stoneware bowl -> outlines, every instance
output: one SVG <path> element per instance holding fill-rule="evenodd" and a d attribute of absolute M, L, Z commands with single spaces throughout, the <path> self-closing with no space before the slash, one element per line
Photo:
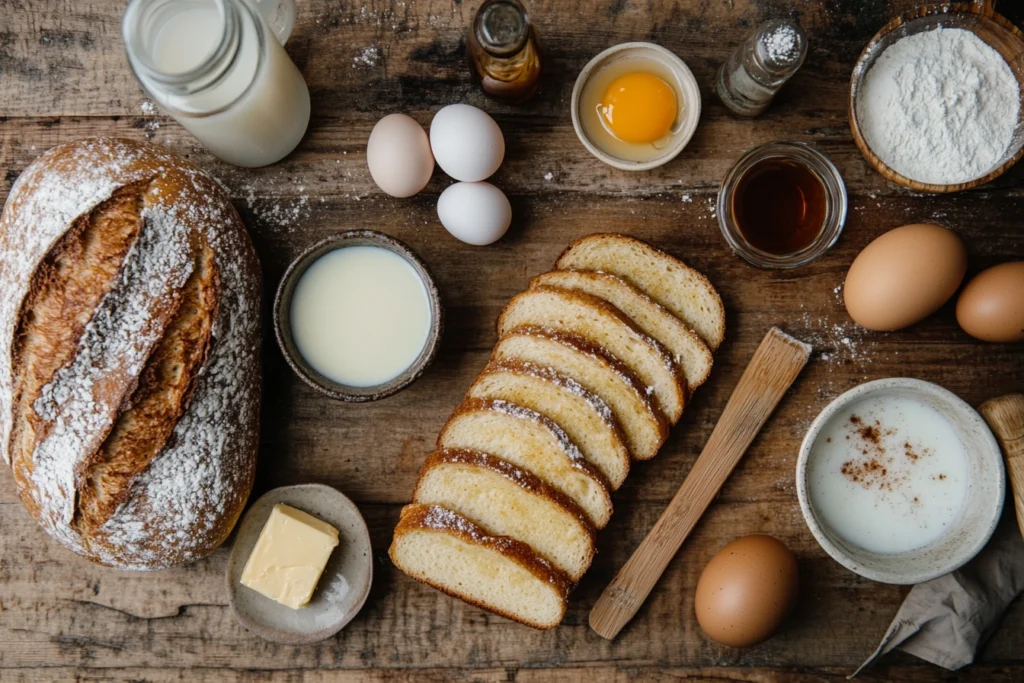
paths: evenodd
<path fill-rule="evenodd" d="M 995 11 L 995 0 L 975 0 L 971 2 L 945 3 L 920 7 L 895 18 L 880 30 L 864 48 L 852 72 L 849 108 L 849 120 L 855 142 L 868 163 L 886 179 L 898 185 L 915 191 L 929 193 L 946 193 L 967 190 L 992 181 L 1000 176 L 1017 162 L 1024 153 L 1024 105 L 1021 110 L 1013 138 L 1009 147 L 994 167 L 980 177 L 962 183 L 946 184 L 925 183 L 903 176 L 884 163 L 874 152 L 863 136 L 858 118 L 856 103 L 863 80 L 877 58 L 890 46 L 901 38 L 937 28 L 958 28 L 970 31 L 995 50 L 1004 58 L 1018 81 L 1019 88 L 1024 96 L 1024 34 L 1011 22 Z"/>
<path fill-rule="evenodd" d="M 626 171 L 645 171 L 661 166 L 673 159 L 685 148 L 695 132 L 701 114 L 701 99 L 699 87 L 690 69 L 676 54 L 657 44 L 645 42 L 628 42 L 608 48 L 589 61 L 577 77 L 571 98 L 571 116 L 574 129 L 579 139 L 591 154 L 610 166 Z M 661 155 L 651 160 L 640 162 L 623 159 L 604 152 L 589 139 L 581 125 L 579 104 L 584 87 L 591 75 L 610 62 L 621 59 L 644 59 L 656 61 L 667 66 L 676 77 L 676 86 L 680 91 L 685 103 L 683 118 L 670 144 L 666 146 Z"/>
<path fill-rule="evenodd" d="M 305 484 L 274 489 L 261 496 L 247 511 L 238 527 L 226 574 L 227 587 L 231 609 L 241 626 L 269 641 L 287 644 L 305 644 L 321 641 L 334 635 L 353 619 L 365 603 L 372 582 L 373 568 L 369 534 L 362 516 L 352 501 L 332 487 L 319 484 Z M 275 505 L 281 502 L 325 520 L 339 530 L 339 545 L 332 553 L 310 603 L 297 610 L 284 606 L 241 584 L 241 575 L 263 527 Z"/>
<path fill-rule="evenodd" d="M 841 395 L 829 404 L 812 423 L 801 445 L 796 474 L 798 498 L 805 521 L 821 547 L 835 560 L 855 573 L 872 580 L 892 584 L 916 584 L 954 571 L 974 557 L 986 544 L 996 527 L 1002 511 L 1005 492 L 1005 473 L 999 446 L 983 419 L 976 411 L 954 394 L 932 383 L 908 378 L 890 378 L 865 383 Z M 935 542 L 913 551 L 891 554 L 873 553 L 846 541 L 831 530 L 816 514 L 809 491 L 814 482 L 808 478 L 809 463 L 814 445 L 829 421 L 848 406 L 864 399 L 886 395 L 906 396 L 932 407 L 948 420 L 960 438 L 968 457 L 968 491 L 964 506 L 955 525 Z"/>
<path fill-rule="evenodd" d="M 347 402 L 367 402 L 386 398 L 405 388 L 420 377 L 436 356 L 443 330 L 443 308 L 439 292 L 432 276 L 423 261 L 403 242 L 380 232 L 368 230 L 351 230 L 325 239 L 309 247 L 292 262 L 284 274 L 276 293 L 273 309 L 273 319 L 277 341 L 288 364 L 305 383 L 330 397 Z M 334 250 L 354 246 L 371 246 L 387 249 L 401 256 L 413 267 L 426 287 L 431 310 L 431 327 L 425 344 L 417 359 L 404 371 L 392 380 L 380 385 L 368 387 L 356 387 L 340 384 L 317 372 L 302 356 L 293 339 L 290 320 L 291 301 L 297 283 L 308 267 L 322 256 Z"/>

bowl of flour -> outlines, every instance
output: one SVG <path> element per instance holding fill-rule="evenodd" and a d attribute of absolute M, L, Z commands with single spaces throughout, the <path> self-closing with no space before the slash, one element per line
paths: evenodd
<path fill-rule="evenodd" d="M 860 56 L 851 81 L 850 122 L 856 143 L 870 164 L 885 177 L 901 186 L 921 192 L 951 192 L 972 188 L 997 178 L 1024 154 L 1024 115 L 1021 104 L 1024 80 L 1024 37 L 1014 25 L 986 6 L 960 4 L 923 7 L 893 20 L 874 37 Z"/>

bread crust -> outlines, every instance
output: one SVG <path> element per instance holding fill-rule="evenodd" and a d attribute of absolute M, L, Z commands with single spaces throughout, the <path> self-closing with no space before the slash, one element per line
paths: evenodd
<path fill-rule="evenodd" d="M 551 586 L 559 595 L 563 604 L 563 613 L 569 597 L 575 585 L 568 576 L 540 557 L 526 544 L 504 536 L 491 536 L 478 526 L 463 517 L 440 506 L 409 504 L 402 509 L 400 520 L 396 528 L 389 556 L 398 568 L 402 568 L 395 558 L 396 546 L 402 534 L 419 531 L 428 531 L 451 535 L 467 543 L 485 547 L 500 554 L 529 572 L 539 580 Z M 450 596 L 517 622 L 543 630 L 553 628 L 558 622 L 547 624 L 533 623 L 507 611 L 496 609 L 470 597 L 453 590 L 425 577 L 406 571 L 409 576 Z"/>
<path fill-rule="evenodd" d="M 630 459 L 624 434 L 618 421 L 608 404 L 598 395 L 589 391 L 570 378 L 559 373 L 552 368 L 513 358 L 497 359 L 492 358 L 476 378 L 467 395 L 471 396 L 477 385 L 489 375 L 508 373 L 534 378 L 540 381 L 549 383 L 575 395 L 590 406 L 597 417 L 611 433 L 613 439 L 620 449 L 623 455 L 621 463 L 623 470 L 620 480 L 612 481 L 606 476 L 609 486 L 616 491 L 629 472 Z"/>
<path fill-rule="evenodd" d="M 540 286 L 518 294 L 507 303 L 498 317 L 497 330 L 499 336 L 508 331 L 504 322 L 507 314 L 520 299 L 536 294 L 553 293 L 566 299 L 572 300 L 582 305 L 598 309 L 619 321 L 636 338 L 647 344 L 658 358 L 661 364 L 669 373 L 674 381 L 673 390 L 680 407 L 679 414 L 684 410 L 689 392 L 685 377 L 681 369 L 665 346 L 642 331 L 627 315 L 605 300 L 580 291 L 548 286 Z M 673 424 L 680 417 L 666 415 Z M 669 413 L 667 406 L 663 412 Z"/>
<path fill-rule="evenodd" d="M 555 504 L 577 520 L 587 531 L 592 543 L 596 540 L 596 532 L 583 510 L 570 498 L 563 493 L 544 483 L 539 477 L 500 458 L 477 450 L 461 448 L 435 450 L 427 457 L 421 469 L 413 495 L 414 502 L 421 482 L 432 468 L 448 463 L 457 464 L 465 464 L 493 471 L 499 474 L 525 490 L 544 498 Z"/>
<path fill-rule="evenodd" d="M 208 554 L 226 539 L 242 511 L 254 479 L 259 414 L 260 268 L 248 234 L 220 184 L 197 168 L 156 146 L 124 139 L 88 138 L 55 147 L 30 164 L 16 181 L 0 219 L 0 280 L 10 293 L 0 305 L 0 448 L 11 466 L 20 496 L 31 514 L 62 544 L 96 562 L 123 569 L 155 569 L 192 561 Z M 49 302 L 65 302 L 67 317 L 55 316 Z"/>
<path fill-rule="evenodd" d="M 604 239 L 636 244 L 645 250 L 649 250 L 664 258 L 669 260 L 688 272 L 696 281 L 700 282 L 712 296 L 716 304 L 718 316 L 718 323 L 711 338 L 706 341 L 711 351 L 716 351 L 724 338 L 725 332 L 725 309 L 719 293 L 704 274 L 664 251 L 640 239 L 617 233 L 594 233 L 575 240 L 564 249 L 556 260 L 555 269 L 562 269 L 562 261 L 571 251 L 588 241 Z"/>

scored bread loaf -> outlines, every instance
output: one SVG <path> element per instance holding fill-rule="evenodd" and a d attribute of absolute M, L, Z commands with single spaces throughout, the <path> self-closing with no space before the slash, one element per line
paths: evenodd
<path fill-rule="evenodd" d="M 464 517 L 440 506 L 410 504 L 403 509 L 389 552 L 391 560 L 408 575 L 450 595 L 538 629 L 550 629 L 562 621 L 573 584 L 567 576 L 538 555 L 526 544 L 504 536 L 493 536 Z"/>
<path fill-rule="evenodd" d="M 705 382 L 710 373 L 713 361 L 712 353 L 705 343 L 687 326 L 678 318 L 645 294 L 618 277 L 601 272 L 566 270 L 555 270 L 531 279 L 531 288 L 546 286 L 581 291 L 605 300 L 623 312 L 646 334 L 660 342 L 669 350 L 685 376 L 687 387 L 691 392 Z"/>
<path fill-rule="evenodd" d="M 599 471 L 587 462 L 577 447 L 559 426 L 537 412 L 505 401 L 468 398 L 458 407 L 443 428 L 437 442 L 438 449 L 465 448 L 484 452 L 498 457 L 537 476 L 548 485 L 570 497 L 587 515 L 590 522 L 599 530 L 606 525 L 613 509 L 606 481 Z"/>
<path fill-rule="evenodd" d="M 684 407 L 686 391 L 685 378 L 665 347 L 644 333 L 621 311 L 602 299 L 577 291 L 548 287 L 538 287 L 517 295 L 506 305 L 499 317 L 497 327 L 499 336 L 520 325 L 534 325 L 553 328 L 578 334 L 599 345 L 627 364 L 646 385 L 662 411 L 672 424 L 679 420 Z"/>
<path fill-rule="evenodd" d="M 415 503 L 438 505 L 457 513 L 483 528 L 490 535 L 507 536 L 526 543 L 542 557 L 577 581 L 588 568 L 594 555 L 594 533 L 585 515 L 571 499 L 545 484 L 537 477 L 498 458 L 481 452 L 464 449 L 434 451 L 425 461 L 412 498 Z"/>
<path fill-rule="evenodd" d="M 259 265 L 244 226 L 221 187 L 198 168 L 153 145 L 112 138 L 90 138 L 58 146 L 38 158 L 18 177 L 0 217 L 0 281 L 6 290 L 0 304 L 0 442 L 25 507 L 53 537 L 72 550 L 95 561 L 118 568 L 153 569 L 188 562 L 208 554 L 225 540 L 243 509 L 252 485 L 257 447 L 259 372 Z"/>
<path fill-rule="evenodd" d="M 592 234 L 569 245 L 556 262 L 556 269 L 588 270 L 605 272 L 622 278 L 645 293 L 674 314 L 694 330 L 713 352 L 717 350 L 725 335 L 725 312 L 720 296 L 704 275 L 675 258 L 642 241 L 620 234 Z"/>
<path fill-rule="evenodd" d="M 492 358 L 496 360 L 521 360 L 545 366 L 577 382 L 586 389 L 603 398 L 612 410 L 623 433 L 628 448 L 633 458 L 644 461 L 653 458 L 667 437 L 669 428 L 667 420 L 654 404 L 645 388 L 628 366 L 579 335 L 536 326 L 523 325 L 506 332 L 494 349 Z"/>
<path fill-rule="evenodd" d="M 613 490 L 619 488 L 629 472 L 630 457 L 623 435 L 609 406 L 600 396 L 588 390 L 573 379 L 559 373 L 551 367 L 517 359 L 495 360 L 487 365 L 466 394 L 470 397 L 504 400 L 536 411 L 556 423 L 579 448 L 584 457 L 605 476 Z"/>

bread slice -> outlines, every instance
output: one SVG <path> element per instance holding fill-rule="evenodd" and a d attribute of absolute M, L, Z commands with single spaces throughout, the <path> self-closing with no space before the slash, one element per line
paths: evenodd
<path fill-rule="evenodd" d="M 469 398 L 458 407 L 442 430 L 437 443 L 437 449 L 473 449 L 498 457 L 537 476 L 548 485 L 570 497 L 586 514 L 590 522 L 599 529 L 606 525 L 613 509 L 606 480 L 599 471 L 586 461 L 577 447 L 560 427 L 537 412 L 506 401 Z"/>
<path fill-rule="evenodd" d="M 691 392 L 705 382 L 710 373 L 713 361 L 712 353 L 705 343 L 682 321 L 648 296 L 619 277 L 605 273 L 589 271 L 556 270 L 531 279 L 531 288 L 546 286 L 582 291 L 607 301 L 626 314 L 642 331 L 660 342 L 669 350 L 685 376 L 688 388 Z"/>
<path fill-rule="evenodd" d="M 686 392 L 685 379 L 665 347 L 642 332 L 623 312 L 601 299 L 581 292 L 557 288 L 540 287 L 518 294 L 506 306 L 498 320 L 498 336 L 520 325 L 529 324 L 550 327 L 578 334 L 601 346 L 628 365 L 649 389 L 661 410 L 673 425 L 678 420 L 683 410 Z"/>
<path fill-rule="evenodd" d="M 524 542 L 542 557 L 577 582 L 590 565 L 595 551 L 593 530 L 583 512 L 565 495 L 543 483 L 539 478 L 498 458 L 481 452 L 464 449 L 452 449 L 433 452 L 425 461 L 413 497 L 415 503 L 438 505 L 461 515 L 483 528 L 488 534 L 506 536 Z"/>
<path fill-rule="evenodd" d="M 569 578 L 531 550 L 526 544 L 507 537 L 489 535 L 481 528 L 464 517 L 442 507 L 412 504 L 403 509 L 389 552 L 390 558 L 398 568 L 411 577 L 453 596 L 521 623 L 540 629 L 549 629 L 559 624 L 564 616 L 573 584 Z"/>
<path fill-rule="evenodd" d="M 597 468 L 607 479 L 612 489 L 618 489 L 629 472 L 630 455 L 625 443 L 625 439 L 609 406 L 601 397 L 585 388 L 575 380 L 560 373 L 548 366 L 539 365 L 525 360 L 507 359 L 490 362 L 469 390 L 468 397 L 505 400 L 536 411 L 558 424 L 579 448 L 586 460 Z"/>
<path fill-rule="evenodd" d="M 621 277 L 670 311 L 696 332 L 712 351 L 716 350 L 723 340 L 725 329 L 725 312 L 720 296 L 704 275 L 671 256 L 642 241 L 619 234 L 594 234 L 575 241 L 562 254 L 556 262 L 556 269 L 567 269 L 600 271 Z"/>
<path fill-rule="evenodd" d="M 577 382 L 586 389 L 603 398 L 610 407 L 624 435 L 627 447 L 634 459 L 643 460 L 653 458 L 668 435 L 668 422 L 656 407 L 635 374 L 623 363 L 607 353 L 600 347 L 575 334 L 534 326 L 520 326 L 506 333 L 495 347 L 492 358 L 497 361 L 517 359 L 548 367 Z"/>

